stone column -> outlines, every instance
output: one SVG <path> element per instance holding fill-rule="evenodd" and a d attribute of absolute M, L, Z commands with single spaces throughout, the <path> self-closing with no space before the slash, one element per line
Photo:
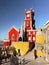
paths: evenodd
<path fill-rule="evenodd" d="M 48 55 L 47 48 L 48 50 L 47 46 L 48 42 L 48 37 L 47 39 L 48 35 L 48 31 L 46 29 L 46 41 L 45 45 L 46 57 L 46 61 L 48 61 Z"/>

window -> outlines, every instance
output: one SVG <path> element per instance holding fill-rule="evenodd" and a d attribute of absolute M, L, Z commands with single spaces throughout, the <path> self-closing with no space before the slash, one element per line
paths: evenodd
<path fill-rule="evenodd" d="M 30 26 L 30 22 L 28 20 L 26 23 L 26 26 Z"/>
<path fill-rule="evenodd" d="M 30 17 L 30 14 L 27 14 L 27 17 Z"/>
<path fill-rule="evenodd" d="M 29 35 L 31 35 L 31 32 L 29 32 Z"/>
<path fill-rule="evenodd" d="M 33 42 L 35 39 L 35 37 L 33 37 Z"/>
<path fill-rule="evenodd" d="M 31 37 L 29 37 L 29 40 L 31 40 Z"/>
<path fill-rule="evenodd" d="M 14 34 L 12 34 L 12 39 L 14 39 Z"/>
<path fill-rule="evenodd" d="M 35 35 L 35 31 L 33 31 L 33 35 Z"/>

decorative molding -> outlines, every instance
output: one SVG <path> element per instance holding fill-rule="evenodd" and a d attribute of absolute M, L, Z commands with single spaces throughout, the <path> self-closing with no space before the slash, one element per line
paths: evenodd
<path fill-rule="evenodd" d="M 9 32 L 14 28 L 15 30 L 20 31 L 14 26 L 13 26 L 9 29 L 8 33 Z"/>

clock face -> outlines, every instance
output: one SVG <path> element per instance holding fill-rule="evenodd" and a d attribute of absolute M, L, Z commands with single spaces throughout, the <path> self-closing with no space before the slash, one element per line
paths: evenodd
<path fill-rule="evenodd" d="M 30 14 L 27 14 L 27 17 L 30 17 Z"/>
<path fill-rule="evenodd" d="M 26 23 L 26 26 L 30 26 L 30 22 L 28 20 Z"/>

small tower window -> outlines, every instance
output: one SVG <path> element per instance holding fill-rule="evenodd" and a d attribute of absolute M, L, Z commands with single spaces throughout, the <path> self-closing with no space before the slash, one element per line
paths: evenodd
<path fill-rule="evenodd" d="M 35 37 L 33 37 L 33 42 L 35 39 Z"/>
<path fill-rule="evenodd" d="M 27 14 L 27 17 L 30 17 L 30 14 Z"/>
<path fill-rule="evenodd" d="M 35 31 L 33 31 L 33 35 L 35 35 Z"/>
<path fill-rule="evenodd" d="M 31 40 L 31 37 L 29 37 L 29 40 Z"/>
<path fill-rule="evenodd" d="M 12 34 L 12 39 L 14 39 L 14 34 Z"/>
<path fill-rule="evenodd" d="M 26 26 L 30 26 L 30 22 L 28 20 L 26 23 Z"/>
<path fill-rule="evenodd" d="M 29 35 L 31 35 L 31 32 L 29 32 Z"/>

